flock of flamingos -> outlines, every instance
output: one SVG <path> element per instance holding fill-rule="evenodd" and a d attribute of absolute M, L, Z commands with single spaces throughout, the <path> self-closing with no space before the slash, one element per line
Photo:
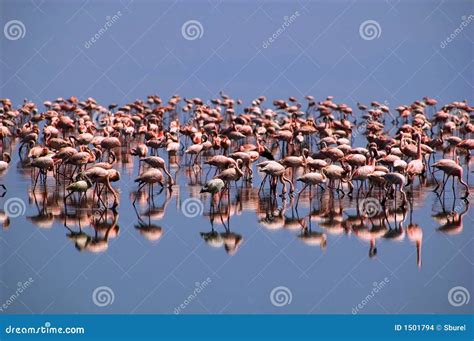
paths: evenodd
<path fill-rule="evenodd" d="M 118 234 L 118 208 L 126 187 L 132 190 L 131 201 L 149 207 L 147 212 L 137 212 L 139 223 L 136 227 L 147 239 L 156 240 L 163 234 L 161 228 L 150 221 L 162 218 L 173 192 L 179 192 L 177 174 L 183 170 L 200 193 L 193 192 L 195 197 L 207 198 L 212 231 L 200 234 L 210 246 L 224 246 L 227 252 L 235 253 L 243 238 L 230 230 L 229 217 L 246 206 L 256 210 L 260 225 L 270 228 L 300 229 L 299 238 L 309 245 L 326 246 L 326 233 L 311 231 L 311 220 L 317 220 L 320 227 L 334 233 L 351 232 L 370 243 L 369 255 L 376 255 L 375 241 L 379 238 L 404 239 L 405 233 L 417 244 L 419 266 L 421 261 L 422 228 L 410 221 L 408 228 L 402 226 L 408 208 L 413 211 L 413 202 L 422 201 L 427 189 L 436 193 L 444 210 L 436 218 L 445 232 L 458 233 L 462 227 L 462 215 L 468 210 L 470 153 L 474 147 L 472 115 L 474 110 L 465 100 L 439 106 L 436 100 L 429 97 L 392 109 L 383 103 L 357 104 L 356 112 L 346 104 L 336 103 L 331 96 L 319 102 L 309 95 L 301 101 L 294 97 L 269 101 L 263 95 L 245 107 L 242 101 L 220 92 L 220 97 L 206 102 L 198 98 L 182 98 L 175 94 L 167 102 L 155 94 L 122 106 L 114 104 L 103 106 L 92 98 L 81 101 L 75 97 L 44 102 L 42 108 L 27 100 L 16 106 L 8 99 L 0 99 L 0 135 L 3 157 L 0 163 L 0 177 L 12 166 L 12 153 L 18 153 L 18 169 L 32 179 L 30 193 L 39 209 L 39 214 L 30 218 L 39 224 L 48 224 L 54 215 L 61 217 L 78 249 L 99 253 L 107 248 L 107 241 Z M 135 161 L 139 165 L 131 170 L 135 183 L 123 183 L 120 167 Z M 301 201 L 310 203 L 308 222 L 297 213 Z M 357 209 L 357 215 L 342 217 L 342 209 L 348 205 L 347 199 Z M 445 210 L 446 191 L 454 198 L 452 210 Z M 224 225 L 225 233 L 219 233 L 214 230 L 214 217 Z M 79 233 L 70 228 L 72 217 L 79 220 Z M 87 224 L 95 229 L 95 235 L 91 236 L 82 231 Z M 157 208 L 154 199 L 165 195 L 165 204 Z M 8 218 L 7 212 L 0 216 L 6 227 Z M 48 188 L 54 190 L 54 199 L 47 194 Z M 462 201 L 461 209 L 454 204 L 458 198 Z M 284 213 L 291 207 L 291 218 Z M 320 205 L 314 209 L 313 201 Z"/>

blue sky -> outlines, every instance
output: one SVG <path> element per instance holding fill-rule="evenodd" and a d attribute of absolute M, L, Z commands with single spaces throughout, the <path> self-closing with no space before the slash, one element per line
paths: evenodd
<path fill-rule="evenodd" d="M 26 97 L 35 101 L 75 95 L 81 97 L 93 96 L 101 101 L 123 103 L 155 92 L 165 97 L 178 93 L 186 97 L 197 96 L 206 99 L 216 96 L 220 90 L 247 100 L 263 95 L 273 98 L 313 94 L 318 100 L 332 94 L 339 100 L 354 106 L 356 101 L 383 100 L 394 106 L 429 95 L 444 101 L 472 99 L 474 26 L 471 22 L 444 49 L 439 45 L 473 12 L 473 2 L 469 1 L 295 1 L 262 2 L 248 1 L 217 2 L 213 1 L 116 1 L 41 1 L 7 1 L 1 3 L 0 18 L 2 26 L 11 20 L 21 20 L 26 30 L 24 38 L 16 40 L 0 39 L 1 60 L 0 65 L 1 85 L 0 94 L 18 101 Z M 194 19 L 202 25 L 202 37 L 186 41 L 181 32 L 182 24 Z M 360 25 L 368 20 L 376 21 L 379 26 L 377 38 L 364 41 L 359 32 Z M 266 49 L 262 44 L 285 23 L 285 18 L 298 12 L 298 16 Z M 84 44 L 103 28 L 109 18 L 120 11 L 121 16 L 87 49 Z"/>

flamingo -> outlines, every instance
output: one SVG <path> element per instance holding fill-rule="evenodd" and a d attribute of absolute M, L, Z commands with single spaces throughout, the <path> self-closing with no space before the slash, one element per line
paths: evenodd
<path fill-rule="evenodd" d="M 368 159 L 368 164 L 361 166 L 354 171 L 351 176 L 351 181 L 355 180 L 356 181 L 360 181 L 360 185 L 358 188 L 357 196 L 358 196 L 363 183 L 367 180 L 371 174 L 375 172 L 376 169 L 375 164 L 377 155 L 378 157 L 378 152 L 375 144 L 371 142 L 368 152 L 370 156 Z M 351 195 L 353 190 L 352 185 L 350 190 L 349 195 Z M 358 161 L 362 161 L 362 157 L 361 159 Z M 351 161 L 354 163 L 354 160 Z"/>
<path fill-rule="evenodd" d="M 422 160 L 421 141 L 421 136 L 418 132 L 415 136 L 416 136 L 417 146 L 417 150 L 416 159 L 413 160 L 409 162 L 406 169 L 406 173 L 408 177 L 408 181 L 407 185 L 411 184 L 413 181 L 413 177 L 417 176 L 421 177 L 425 170 L 425 168 L 424 164 Z"/>
<path fill-rule="evenodd" d="M 192 155 L 194 155 L 194 161 L 190 164 L 195 165 L 196 163 L 198 158 L 201 153 L 207 146 L 205 143 L 207 142 L 207 135 L 204 135 L 203 134 L 201 143 L 194 144 L 190 146 L 185 150 L 185 154 L 190 154 L 191 156 L 191 161 L 192 159 Z M 211 146 L 212 148 L 212 143 Z"/>
<path fill-rule="evenodd" d="M 111 185 L 111 175 L 114 173 L 111 173 L 107 170 L 101 167 L 92 167 L 80 173 L 76 177 L 76 181 L 88 178 L 93 182 L 95 182 L 96 186 L 95 192 L 97 193 L 98 200 L 105 205 L 105 204 L 100 198 L 100 192 L 97 191 L 97 184 L 103 184 L 107 190 L 111 192 L 114 198 L 114 201 L 112 207 L 113 211 L 118 206 L 119 202 L 119 198 L 117 193 Z"/>
<path fill-rule="evenodd" d="M 283 158 L 280 162 L 286 168 L 291 168 L 292 170 L 292 181 L 294 181 L 294 174 L 296 169 L 300 167 L 304 167 L 306 164 L 306 159 L 308 156 L 309 150 L 305 148 L 301 156 L 287 156 Z"/>
<path fill-rule="evenodd" d="M 399 173 L 395 172 L 390 172 L 383 175 L 383 177 L 387 187 L 391 187 L 391 188 L 394 193 L 395 203 L 395 207 L 396 205 L 396 190 L 397 186 L 398 188 L 402 194 L 403 198 L 403 201 L 402 205 L 404 205 L 407 199 L 406 194 L 404 190 L 404 186 L 406 185 L 406 180 L 405 176 Z M 385 198 L 384 196 L 383 202 L 385 202 Z"/>
<path fill-rule="evenodd" d="M 274 191 L 276 188 L 276 181 L 279 180 L 283 186 L 281 195 L 284 196 L 286 193 L 286 183 L 289 183 L 290 187 L 290 193 L 294 193 L 294 188 L 293 184 L 290 180 L 286 178 L 284 174 L 286 168 L 280 163 L 275 161 L 269 160 L 270 161 L 265 161 L 259 164 L 258 166 L 261 171 L 266 174 L 261 184 L 260 191 L 268 175 L 272 179 L 271 183 L 271 187 Z"/>
<path fill-rule="evenodd" d="M 173 184 L 174 186 L 174 181 L 171 175 L 171 174 L 166 166 L 165 160 L 163 158 L 156 156 L 147 156 L 149 157 L 142 158 L 141 157 L 140 162 L 144 162 L 151 166 L 151 167 L 161 169 L 164 171 L 167 176 L 169 180 L 169 186 L 170 188 Z"/>
<path fill-rule="evenodd" d="M 223 180 L 219 178 L 215 178 L 217 179 L 212 179 L 205 184 L 201 189 L 200 193 L 205 193 L 207 192 L 212 194 L 213 195 L 214 195 L 221 192 L 220 191 L 224 188 L 225 184 Z"/>
<path fill-rule="evenodd" d="M 113 151 L 113 149 L 121 147 L 121 143 L 120 141 L 117 137 L 113 136 L 109 136 L 108 132 L 107 134 L 106 132 L 106 136 L 101 140 L 100 145 L 103 149 L 104 148 L 108 153 L 109 158 L 111 156 L 113 160 L 116 158 L 115 154 Z M 106 131 L 108 130 L 103 130 Z"/>
<path fill-rule="evenodd" d="M 39 171 L 36 177 L 34 185 L 33 190 L 35 190 L 38 179 L 40 175 L 40 173 L 43 177 L 44 184 L 46 181 L 47 172 L 54 169 L 54 163 L 55 165 L 53 158 L 50 156 L 42 156 L 37 158 L 36 158 L 31 161 L 31 166 L 39 169 Z"/>
<path fill-rule="evenodd" d="M 237 160 L 236 164 L 231 167 L 226 169 L 221 172 L 216 176 L 215 175 L 215 179 L 219 179 L 225 182 L 226 183 L 226 187 L 229 188 L 229 184 L 232 180 L 233 181 L 237 182 L 243 175 L 243 173 L 241 169 L 242 162 L 241 160 Z"/>
<path fill-rule="evenodd" d="M 64 197 L 64 202 L 70 196 L 75 193 L 80 193 L 81 197 L 86 193 L 88 189 L 92 187 L 92 181 L 86 176 L 85 175 L 85 180 L 81 180 L 74 182 L 70 184 L 66 187 L 66 190 L 69 191 L 68 195 Z"/>
<path fill-rule="evenodd" d="M 236 161 L 232 158 L 222 155 L 215 155 L 209 159 L 204 162 L 204 164 L 205 164 L 216 167 L 218 171 L 219 170 L 222 170 L 229 167 L 234 166 L 236 166 Z"/>
<path fill-rule="evenodd" d="M 31 178 L 36 182 L 29 196 L 44 205 L 42 213 L 29 219 L 41 226 L 52 226 L 54 220 L 63 217 L 68 224 L 78 217 L 79 224 L 97 226 L 82 209 L 76 218 L 62 212 L 68 206 L 55 201 L 57 193 L 34 193 L 40 175 L 46 186 L 48 171 L 52 170 L 57 186 L 63 187 L 64 201 L 79 192 L 80 205 L 109 206 L 110 192 L 114 197 L 113 212 L 118 204 L 121 195 L 114 188 L 121 177 L 119 168 L 133 174 L 133 156 L 138 156 L 137 194 L 134 199 L 153 198 L 153 184 L 163 185 L 165 176 L 168 185 L 172 186 L 177 175 L 171 176 L 170 166 L 181 163 L 178 156 L 184 149 L 194 167 L 203 161 L 215 175 L 201 187 L 202 172 L 186 168 L 186 175 L 192 177 L 190 190 L 210 193 L 211 212 L 218 197 L 227 189 L 229 201 L 226 213 L 218 213 L 228 217 L 249 209 L 257 211 L 258 220 L 264 227 L 293 229 L 304 224 L 301 219 L 285 216 L 286 197 L 279 208 L 276 196 L 278 182 L 282 183 L 281 197 L 285 195 L 290 184 L 290 207 L 295 207 L 291 195 L 296 184 L 302 183 L 296 202 L 297 209 L 303 192 L 309 187 L 310 205 L 314 186 L 331 189 L 328 200 L 321 194 L 321 208 L 310 212 L 309 220 L 319 218 L 319 226 L 329 233 L 353 233 L 371 243 L 370 256 L 375 255 L 375 242 L 381 232 L 387 238 L 400 238 L 403 234 L 403 225 L 392 232 L 386 232 L 384 223 L 403 210 L 407 201 L 405 189 L 418 175 L 422 179 L 425 170 L 442 171 L 445 176 L 434 191 L 444 193 L 449 177 L 453 177 L 453 190 L 469 193 L 469 179 L 463 180 L 463 166 L 469 172 L 470 153 L 474 146 L 474 125 L 469 120 L 474 109 L 465 101 L 448 103 L 439 110 L 435 110 L 436 101 L 429 97 L 395 108 L 404 122 L 385 126 L 385 119 L 392 116 L 389 107 L 373 100 L 370 109 L 359 103 L 363 124 L 356 125 L 351 122 L 352 108 L 343 103 L 337 103 L 331 95 L 319 103 L 311 96 L 305 97 L 308 102 L 305 110 L 295 96 L 276 100 L 267 105 L 265 96 L 256 97 L 248 107 L 240 107 L 243 102 L 221 93 L 220 97 L 207 101 L 197 98 L 187 98 L 182 108 L 180 96 L 174 95 L 167 102 L 155 94 L 120 106 L 113 104 L 103 106 L 91 97 L 82 102 L 74 97 L 44 102 L 45 112 L 28 101 L 17 107 L 9 99 L 0 99 L 0 135 L 1 151 L 0 172 L 12 168 L 10 155 L 16 136 L 19 142 L 20 168 L 32 166 Z M 362 228 L 356 227 L 352 220 L 342 218 L 342 200 L 339 204 L 341 212 L 335 214 L 333 191 L 344 195 L 345 182 L 349 188 L 350 195 L 358 184 L 357 194 L 369 183 L 365 197 L 379 197 L 384 211 L 371 219 L 372 227 L 365 226 L 370 222 L 360 217 Z M 226 232 L 208 235 L 210 243 L 215 242 L 233 254 L 244 239 L 226 228 Z M 259 200 L 252 185 L 253 165 L 261 156 L 267 159 L 256 166 L 263 176 L 258 195 L 270 179 L 270 200 Z M 106 239 L 77 236 L 81 248 L 100 251 L 107 247 Z M 299 237 L 306 243 L 326 243 L 321 234 L 304 230 Z M 231 182 L 242 180 L 242 187 L 231 206 Z M 165 216 L 165 209 L 149 209 L 157 220 Z M 161 237 L 162 229 L 154 226 L 150 231 L 150 238 Z M 384 205 L 389 198 L 395 202 L 395 210 Z M 158 156 L 161 148 L 166 150 L 168 161 Z M 398 191 L 402 197 L 402 207 L 397 207 Z M 435 163 L 438 150 L 443 153 L 443 158 Z M 364 147 L 356 146 L 364 137 L 367 143 Z M 28 161 L 20 159 L 27 147 Z M 92 117 L 96 114 L 105 116 L 98 122 Z M 92 198 L 87 198 L 88 190 L 94 186 Z M 148 184 L 149 195 L 140 192 Z M 453 160 L 444 159 L 444 154 L 451 154 Z M 417 235 L 417 228 L 409 227 L 413 234 Z M 459 181 L 461 189 L 455 187 L 456 177 Z M 433 112 L 432 120 L 428 118 L 427 112 Z M 187 143 L 179 143 L 183 135 Z M 420 181 L 420 189 L 426 185 Z M 64 175 L 62 183 L 59 174 Z"/>
<path fill-rule="evenodd" d="M 225 183 L 222 179 L 216 178 L 209 181 L 201 188 L 200 193 L 211 193 L 212 197 L 211 202 L 211 214 L 214 207 L 214 198 L 218 193 L 222 193 L 222 192 L 225 187 Z M 220 206 L 220 197 L 219 200 L 218 206 Z"/>
<path fill-rule="evenodd" d="M 8 168 L 11 161 L 11 157 L 9 153 L 5 152 L 4 154 L 3 152 L 3 160 L 0 161 L 0 172 L 4 171 Z"/>
<path fill-rule="evenodd" d="M 151 198 L 152 196 L 153 186 L 156 182 L 157 183 L 163 188 L 164 187 L 163 182 L 164 178 L 162 172 L 158 169 L 154 168 L 150 168 L 137 177 L 134 181 L 138 183 L 139 186 L 137 191 L 139 192 L 145 185 L 149 185 L 149 194 Z M 135 196 L 133 203 L 135 203 L 137 196 Z"/>
<path fill-rule="evenodd" d="M 332 164 L 322 168 L 321 173 L 325 175 L 329 181 L 328 185 L 331 189 L 335 188 L 334 186 L 335 180 L 339 180 L 338 187 L 337 185 L 336 191 L 338 192 L 342 192 L 343 195 L 345 193 L 344 192 L 341 187 L 342 187 L 342 182 L 344 181 L 348 181 L 348 177 L 350 176 L 350 166 L 346 166 L 346 168 L 336 165 Z M 351 187 L 352 186 L 349 180 L 348 185 L 349 183 Z"/>
<path fill-rule="evenodd" d="M 326 177 L 323 173 L 314 172 L 310 172 L 303 175 L 297 178 L 297 181 L 304 183 L 304 187 L 301 190 L 298 195 L 296 206 L 297 208 L 299 201 L 300 197 L 303 191 L 309 186 L 310 190 L 310 198 L 311 196 L 312 190 L 312 186 L 318 185 L 323 191 L 325 189 L 324 188 L 321 184 L 325 183 L 327 178 Z"/>
<path fill-rule="evenodd" d="M 459 182 L 463 185 L 466 191 L 464 196 L 461 198 L 467 198 L 469 195 L 469 186 L 464 182 L 463 177 L 463 168 L 459 164 L 459 160 L 451 162 L 445 162 L 447 161 L 440 162 L 441 160 L 434 164 L 433 163 L 433 167 L 442 170 L 447 177 L 443 183 L 441 192 L 444 192 L 446 183 L 449 179 L 449 177 L 453 177 L 453 186 L 452 184 L 453 193 L 455 193 L 454 182 L 454 178 L 457 178 Z"/>

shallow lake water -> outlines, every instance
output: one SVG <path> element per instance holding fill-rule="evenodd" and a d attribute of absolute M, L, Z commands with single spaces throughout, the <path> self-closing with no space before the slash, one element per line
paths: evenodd
<path fill-rule="evenodd" d="M 414 186 L 413 199 L 395 213 L 392 199 L 387 202 L 386 211 L 372 217 L 364 213 L 365 194 L 352 198 L 314 188 L 311 200 L 307 191 L 302 194 L 296 209 L 299 184 L 293 197 L 270 196 L 268 186 L 259 194 L 261 175 L 255 170 L 253 182 L 233 185 L 229 196 L 223 195 L 219 209 L 216 201 L 212 212 L 210 194 L 200 194 L 201 185 L 213 176 L 214 169 L 186 166 L 184 157 L 179 158 L 180 167 L 170 168 L 177 183 L 171 190 L 155 188 L 151 198 L 147 189 L 137 194 L 137 186 L 133 181 L 138 171 L 138 160 L 124 153 L 116 167 L 122 174 L 122 179 L 113 185 L 120 191 L 120 202 L 117 211 L 90 208 L 91 192 L 86 202 L 70 197 L 64 207 L 64 189 L 50 174 L 46 187 L 41 184 L 32 192 L 31 169 L 21 163 L 16 152 L 12 165 L 1 178 L 8 191 L 1 200 L 12 214 L 1 232 L 1 299 L 6 302 L 19 286 L 27 288 L 5 310 L 10 313 L 422 313 L 440 312 L 449 313 L 470 312 L 471 305 L 456 307 L 448 302 L 448 291 L 457 285 L 472 290 L 473 233 L 472 226 L 472 207 L 458 195 L 455 202 L 449 185 L 443 198 L 432 192 L 434 185 Z M 379 204 L 378 194 L 374 193 L 373 204 Z M 84 237 L 92 240 L 84 248 Z"/>

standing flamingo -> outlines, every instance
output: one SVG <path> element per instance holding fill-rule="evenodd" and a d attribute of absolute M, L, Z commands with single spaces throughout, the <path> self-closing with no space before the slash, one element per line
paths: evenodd
<path fill-rule="evenodd" d="M 325 183 L 327 178 L 326 177 L 323 173 L 314 172 L 310 172 L 303 175 L 297 178 L 297 181 L 304 183 L 304 187 L 301 190 L 298 195 L 296 206 L 297 208 L 299 201 L 300 197 L 303 191 L 309 186 L 310 190 L 310 197 L 311 199 L 312 191 L 312 186 L 318 185 L 323 191 L 325 189 L 324 188 L 321 184 Z"/>
<path fill-rule="evenodd" d="M 408 181 L 407 185 L 411 184 L 413 181 L 413 177 L 417 176 L 421 177 L 425 170 L 425 168 L 422 157 L 421 140 L 421 136 L 418 132 L 415 136 L 416 136 L 417 146 L 417 150 L 416 159 L 413 160 L 409 162 L 406 169 L 406 173 L 408 177 Z"/>
<path fill-rule="evenodd" d="M 438 161 L 437 163 L 433 164 L 433 167 L 442 170 L 447 177 L 443 183 L 441 192 L 444 192 L 446 184 L 451 176 L 453 179 L 452 187 L 453 193 L 455 193 L 454 178 L 457 178 L 459 182 L 463 185 L 466 190 L 465 195 L 461 198 L 467 198 L 469 195 L 469 186 L 464 182 L 463 177 L 463 168 L 459 164 L 459 160 L 456 162 L 444 162 L 442 163 Z"/>

